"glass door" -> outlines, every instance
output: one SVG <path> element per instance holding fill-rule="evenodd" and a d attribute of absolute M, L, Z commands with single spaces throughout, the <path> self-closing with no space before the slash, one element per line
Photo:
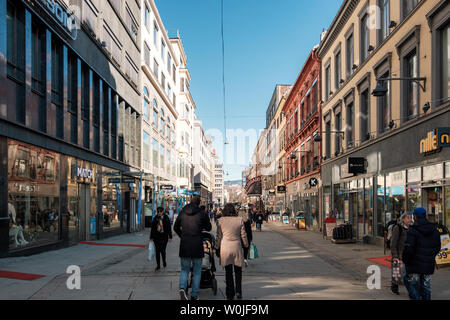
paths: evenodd
<path fill-rule="evenodd" d="M 443 187 L 432 187 L 430 188 L 424 188 L 424 207 L 427 211 L 427 217 L 430 222 L 438 223 L 442 224 L 444 223 L 443 208 Z"/>
<path fill-rule="evenodd" d="M 84 241 L 88 240 L 89 233 L 91 205 L 90 189 L 89 185 L 85 184 L 78 184 L 79 196 L 79 226 L 78 228 L 79 232 L 78 236 L 80 241 Z"/>

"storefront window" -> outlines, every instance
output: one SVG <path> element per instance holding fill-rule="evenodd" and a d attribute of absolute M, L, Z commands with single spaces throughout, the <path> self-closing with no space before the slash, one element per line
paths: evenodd
<path fill-rule="evenodd" d="M 337 184 L 335 185 L 334 186 L 334 204 L 333 215 L 334 213 L 336 219 L 344 219 L 344 202 L 345 198 L 344 193 L 344 184 Z"/>
<path fill-rule="evenodd" d="M 312 227 L 316 229 L 316 231 L 319 227 L 319 222 L 318 197 L 317 193 L 315 193 L 311 195 L 311 211 L 312 223 Z"/>
<path fill-rule="evenodd" d="M 331 202 L 331 188 L 330 186 L 327 186 L 323 187 L 323 217 L 322 221 L 324 221 L 328 216 L 330 212 Z"/>
<path fill-rule="evenodd" d="M 407 188 L 407 200 L 408 198 L 407 205 L 407 212 L 413 212 L 415 208 L 420 207 L 421 207 L 421 202 L 420 187 L 417 185 L 409 185 Z"/>
<path fill-rule="evenodd" d="M 368 178 L 370 179 L 365 179 L 364 195 L 365 209 L 365 234 L 372 236 L 373 236 L 373 227 L 374 223 L 373 218 L 373 187 L 372 178 Z"/>
<path fill-rule="evenodd" d="M 448 163 L 445 163 L 445 176 L 446 178 L 450 178 L 450 162 L 446 162 Z"/>
<path fill-rule="evenodd" d="M 441 164 L 437 164 L 431 166 L 423 167 L 423 181 L 430 181 L 440 179 L 442 179 L 443 175 L 443 165 Z"/>
<path fill-rule="evenodd" d="M 387 204 L 386 211 L 387 209 L 386 217 L 386 221 L 388 222 L 394 219 L 398 219 L 405 211 L 406 208 L 405 203 L 405 171 L 399 171 L 386 175 L 386 196 Z"/>
<path fill-rule="evenodd" d="M 357 195 L 357 206 L 356 210 L 357 210 L 358 231 L 358 238 L 361 239 L 364 235 L 366 231 L 365 226 L 366 222 L 364 218 L 364 194 L 363 183 L 364 181 L 365 180 L 361 179 L 356 181 L 358 190 Z"/>
<path fill-rule="evenodd" d="M 14 249 L 49 242 L 53 242 L 59 240 L 59 229 L 60 205 L 59 201 L 60 187 L 60 156 L 56 153 L 13 140 L 8 140 L 8 214 L 10 219 L 9 240 L 10 238 L 9 248 Z"/>
<path fill-rule="evenodd" d="M 409 169 L 407 175 L 407 179 L 408 183 L 413 182 L 419 182 L 421 181 L 421 177 L 420 172 L 421 174 L 421 168 L 417 168 L 413 169 Z"/>
<path fill-rule="evenodd" d="M 449 228 L 450 230 L 450 186 L 446 186 L 448 187 L 445 187 L 445 220 L 447 228 Z"/>
<path fill-rule="evenodd" d="M 102 202 L 103 224 L 103 230 L 106 231 L 111 229 L 120 228 L 121 224 L 120 217 L 121 207 L 120 209 L 121 199 L 121 183 L 116 183 L 110 178 L 115 177 L 120 177 L 119 171 L 111 169 L 106 167 L 102 167 Z"/>
<path fill-rule="evenodd" d="M 72 242 L 79 242 L 79 235 L 80 215 L 79 217 L 80 210 L 79 201 L 78 186 L 76 172 L 76 159 L 69 157 L 67 161 L 68 161 L 68 175 L 67 179 L 68 189 L 68 209 L 69 231 L 69 240 Z"/>
<path fill-rule="evenodd" d="M 385 236 L 384 235 L 384 226 L 386 225 L 385 208 L 385 194 L 384 175 L 381 175 L 376 178 L 377 180 L 377 204 L 376 208 L 377 212 L 377 218 L 376 216 L 377 225 L 376 236 L 381 237 Z"/>

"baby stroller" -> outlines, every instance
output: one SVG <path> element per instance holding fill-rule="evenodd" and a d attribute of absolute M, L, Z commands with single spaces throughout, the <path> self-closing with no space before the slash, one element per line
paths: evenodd
<path fill-rule="evenodd" d="M 202 263 L 201 279 L 200 284 L 200 289 L 206 289 L 210 288 L 213 290 L 213 294 L 217 296 L 217 281 L 215 278 L 216 266 L 215 268 L 214 251 L 215 243 L 214 236 L 208 232 L 204 231 L 202 233 L 202 239 L 204 251 L 204 257 Z M 191 268 L 191 272 L 190 279 L 188 287 L 191 288 L 193 278 L 192 267 Z"/>

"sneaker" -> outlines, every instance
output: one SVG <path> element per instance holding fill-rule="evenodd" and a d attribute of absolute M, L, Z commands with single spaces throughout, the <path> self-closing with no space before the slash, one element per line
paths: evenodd
<path fill-rule="evenodd" d="M 165 262 L 163 262 L 163 267 L 166 268 L 167 267 L 167 263 Z"/>
<path fill-rule="evenodd" d="M 160 270 L 160 266 L 157 266 L 155 269 L 155 271 L 159 271 Z"/>
<path fill-rule="evenodd" d="M 241 293 L 237 293 L 236 295 L 236 299 L 241 300 L 242 300 L 242 294 Z"/>
<path fill-rule="evenodd" d="M 394 295 L 400 295 L 400 292 L 397 290 L 398 291 L 392 290 L 391 289 L 391 293 Z"/>
<path fill-rule="evenodd" d="M 245 267 L 248 267 L 248 261 L 249 260 L 245 259 L 244 260 Z"/>
<path fill-rule="evenodd" d="M 188 300 L 186 293 L 187 292 L 183 289 L 180 289 L 179 292 L 180 296 L 180 300 Z"/>
<path fill-rule="evenodd" d="M 194 301 L 198 301 L 199 300 L 198 296 L 194 297 L 192 295 L 190 300 Z"/>

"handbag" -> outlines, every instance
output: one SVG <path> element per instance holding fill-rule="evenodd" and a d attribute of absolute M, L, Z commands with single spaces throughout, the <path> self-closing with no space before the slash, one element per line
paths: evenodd
<path fill-rule="evenodd" d="M 148 261 L 152 261 L 154 259 L 155 255 L 155 248 L 154 243 L 152 240 L 149 244 L 148 251 L 149 249 L 148 257 Z"/>
<path fill-rule="evenodd" d="M 259 258 L 257 247 L 252 243 L 250 247 L 249 256 L 250 259 L 255 259 Z"/>

